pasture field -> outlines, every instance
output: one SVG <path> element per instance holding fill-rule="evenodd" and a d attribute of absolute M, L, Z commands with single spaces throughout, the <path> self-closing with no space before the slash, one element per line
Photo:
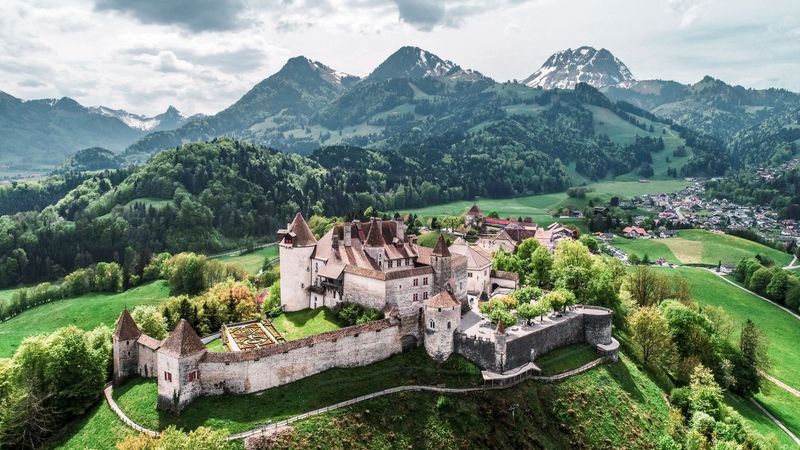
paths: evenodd
<path fill-rule="evenodd" d="M 272 245 L 267 247 L 261 248 L 251 252 L 234 256 L 221 256 L 217 258 L 221 261 L 238 264 L 248 273 L 255 274 L 261 270 L 265 258 L 273 259 L 278 257 L 278 249 L 277 245 Z"/>
<path fill-rule="evenodd" d="M 130 309 L 143 304 L 158 304 L 169 297 L 169 288 L 166 281 L 157 280 L 120 293 L 92 293 L 77 297 L 56 301 L 32 308 L 0 324 L 0 357 L 10 357 L 25 337 L 37 334 L 47 334 L 59 328 L 70 325 L 74 325 L 82 329 L 89 330 L 103 324 L 113 328 L 120 313 L 126 307 Z"/>
<path fill-rule="evenodd" d="M 746 319 L 752 320 L 764 334 L 768 341 L 768 354 L 772 363 L 767 372 L 790 386 L 800 389 L 800 349 L 797 345 L 800 341 L 800 321 L 774 305 L 764 301 L 752 294 L 729 283 L 717 275 L 705 269 L 684 267 L 673 269 L 660 269 L 673 276 L 680 276 L 690 283 L 693 298 L 702 305 L 709 305 L 723 308 L 735 322 L 734 329 L 731 338 L 737 342 L 741 328 Z"/>
<path fill-rule="evenodd" d="M 640 183 L 636 181 L 609 181 L 590 184 L 585 186 L 594 190 L 581 199 L 568 197 L 566 192 L 535 195 L 501 199 L 478 198 L 476 203 L 485 214 L 495 210 L 501 218 L 531 217 L 539 224 L 547 224 L 557 221 L 564 223 L 576 222 L 576 219 L 561 219 L 552 217 L 551 211 L 559 208 L 582 209 L 591 200 L 598 204 L 605 204 L 612 196 L 619 196 L 625 198 L 652 193 L 673 192 L 687 187 L 691 183 L 681 180 L 654 180 L 647 183 Z M 463 214 L 472 206 L 473 202 L 469 200 L 463 200 L 443 204 L 406 210 L 424 218 L 445 215 L 458 215 Z"/>
<path fill-rule="evenodd" d="M 669 262 L 675 264 L 704 264 L 715 265 L 719 263 L 734 265 L 744 258 L 759 255 L 767 256 L 780 266 L 788 264 L 792 260 L 792 255 L 739 237 L 729 235 L 712 233 L 704 230 L 680 230 L 677 237 L 662 239 L 629 239 L 622 237 L 615 237 L 613 244 L 629 254 L 633 253 L 642 258 L 646 253 L 653 262 L 662 256 Z"/>

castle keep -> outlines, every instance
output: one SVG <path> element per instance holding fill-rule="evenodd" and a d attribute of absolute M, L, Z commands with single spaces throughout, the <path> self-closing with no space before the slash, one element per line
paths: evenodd
<path fill-rule="evenodd" d="M 583 341 L 596 347 L 601 354 L 615 355 L 617 345 L 611 336 L 611 311 L 603 308 L 581 307 L 533 324 L 496 329 L 468 305 L 468 294 L 479 295 L 497 287 L 508 290 L 516 288 L 518 281 L 512 274 L 491 270 L 491 257 L 460 242 L 448 248 L 441 235 L 433 249 L 418 245 L 413 236 L 406 236 L 404 223 L 399 219 L 384 221 L 376 218 L 366 222 L 357 221 L 336 225 L 317 241 L 302 216 L 299 212 L 287 227 L 279 231 L 281 300 L 285 311 L 335 306 L 343 301 L 383 310 L 386 318 L 290 341 L 272 340 L 264 345 L 237 351 L 211 352 L 187 321 L 182 319 L 163 342 L 142 333 L 126 309 L 122 312 L 113 335 L 114 383 L 118 384 L 133 376 L 158 378 L 158 409 L 179 412 L 200 395 L 247 394 L 286 384 L 332 368 L 365 366 L 420 346 L 434 359 L 444 361 L 453 353 L 460 354 L 491 373 L 502 373 L 530 366 L 536 358 L 558 347 Z M 246 323 L 233 325 L 258 329 L 269 335 L 271 324 Z"/>

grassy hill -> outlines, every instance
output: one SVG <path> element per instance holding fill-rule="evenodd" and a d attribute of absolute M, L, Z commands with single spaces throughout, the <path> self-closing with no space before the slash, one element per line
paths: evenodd
<path fill-rule="evenodd" d="M 622 237 L 615 237 L 613 244 L 629 254 L 633 253 L 641 257 L 648 255 L 652 261 L 662 257 L 673 264 L 707 264 L 716 265 L 720 261 L 724 264 L 735 264 L 744 258 L 754 256 L 759 254 L 767 256 L 781 266 L 788 264 L 793 257 L 789 254 L 736 236 L 717 234 L 702 230 L 681 230 L 678 237 L 654 240 L 640 239 L 629 239 Z"/>
<path fill-rule="evenodd" d="M 254 274 L 258 273 L 262 268 L 265 258 L 273 259 L 278 257 L 278 247 L 275 245 L 266 247 L 251 252 L 233 256 L 221 256 L 215 259 L 229 263 L 239 264 L 243 269 L 249 273 Z"/>
<path fill-rule="evenodd" d="M 736 287 L 707 270 L 698 268 L 679 268 L 677 269 L 665 269 L 670 275 L 682 277 L 690 283 L 693 297 L 702 305 L 709 305 L 723 308 L 735 321 L 735 326 L 730 338 L 738 342 L 739 333 L 744 322 L 748 318 L 753 321 L 768 339 L 768 354 L 772 364 L 767 371 L 772 376 L 795 388 L 800 390 L 800 350 L 797 345 L 800 340 L 800 321 L 774 305 L 764 301 L 752 294 Z M 756 396 L 758 400 L 796 434 L 800 434 L 800 399 L 766 381 L 767 389 Z"/>
<path fill-rule="evenodd" d="M 291 433 L 282 437 L 276 446 L 284 448 L 454 448 L 650 448 L 665 431 L 668 408 L 660 389 L 623 356 L 622 361 L 613 365 L 600 367 L 557 384 L 526 383 L 509 390 L 463 395 L 406 394 L 369 401 L 344 410 L 319 416 L 297 423 Z"/>
<path fill-rule="evenodd" d="M 88 330 L 104 324 L 112 328 L 124 307 L 132 308 L 142 304 L 157 304 L 169 297 L 169 288 L 166 281 L 158 280 L 118 294 L 102 293 L 91 293 L 78 297 L 57 301 L 30 309 L 7 321 L 0 323 L 0 357 L 10 357 L 25 337 L 37 334 L 49 333 L 57 329 L 71 324 L 83 329 Z"/>
<path fill-rule="evenodd" d="M 278 448 L 394 448 L 402 447 L 483 448 L 593 448 L 610 447 L 649 448 L 666 430 L 667 404 L 659 387 L 624 356 L 620 362 L 609 366 L 602 366 L 557 384 L 526 383 L 509 390 L 446 396 L 421 393 L 394 395 L 298 422 L 292 433 L 281 438 Z M 142 425 L 158 428 L 173 424 L 190 429 L 202 425 L 239 431 L 384 387 L 415 382 L 462 386 L 476 383 L 476 368 L 459 357 L 452 359 L 442 366 L 435 365 L 421 350 L 363 368 L 331 370 L 288 385 L 253 395 L 234 397 L 204 397 L 194 403 L 180 416 L 159 415 L 153 408 L 156 396 L 155 383 L 149 380 L 134 381 L 117 390 L 114 395 L 122 409 Z M 114 423 L 107 406 L 102 406 L 61 434 L 58 448 L 106 447 L 125 434 L 120 422 Z M 568 354 L 562 361 L 574 359 L 575 351 Z M 512 416 L 512 405 L 518 405 Z"/>
<path fill-rule="evenodd" d="M 497 212 L 500 217 L 532 217 L 539 225 L 547 225 L 555 221 L 563 223 L 583 223 L 578 219 L 561 219 L 552 217 L 551 211 L 559 208 L 582 209 L 591 201 L 597 204 L 605 204 L 612 196 L 629 197 L 652 193 L 673 192 L 684 188 L 691 183 L 681 180 L 658 180 L 647 183 L 640 183 L 636 181 L 609 181 L 590 184 L 586 187 L 593 189 L 582 199 L 568 197 L 566 192 L 499 199 L 481 198 L 477 199 L 477 204 L 485 214 L 492 211 Z M 457 215 L 464 214 L 472 205 L 472 201 L 465 200 L 406 210 L 424 218 L 443 215 Z"/>

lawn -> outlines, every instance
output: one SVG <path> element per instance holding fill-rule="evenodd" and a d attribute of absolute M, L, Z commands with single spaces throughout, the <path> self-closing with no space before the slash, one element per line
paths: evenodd
<path fill-rule="evenodd" d="M 635 254 L 640 258 L 644 258 L 645 254 L 653 262 L 662 257 L 666 259 L 669 263 L 676 264 L 680 264 L 683 262 L 677 258 L 665 243 L 668 240 L 673 240 L 679 238 L 661 239 L 631 239 L 619 236 L 615 236 L 612 242 L 613 246 L 617 247 L 629 255 Z"/>
<path fill-rule="evenodd" d="M 262 268 L 265 258 L 273 259 L 278 257 L 278 249 L 277 245 L 272 245 L 251 252 L 235 256 L 222 256 L 218 258 L 221 261 L 238 264 L 246 271 L 249 273 L 254 274 L 258 273 Z"/>
<path fill-rule="evenodd" d="M 250 395 L 234 396 L 208 396 L 197 399 L 178 416 L 156 411 L 157 385 L 155 380 L 136 379 L 115 390 L 115 397 L 120 407 L 133 420 L 143 426 L 153 429 L 162 429 L 171 424 L 187 430 L 202 426 L 228 429 L 231 433 L 247 430 L 270 421 L 277 421 L 321 407 L 369 393 L 401 385 L 414 384 L 426 384 L 456 386 L 473 386 L 481 383 L 480 370 L 462 357 L 454 355 L 442 364 L 438 364 L 420 348 L 411 352 L 394 356 L 386 360 L 363 367 L 344 369 L 332 369 L 292 383 Z"/>
<path fill-rule="evenodd" d="M 578 368 L 600 357 L 595 350 L 590 346 L 583 343 L 575 344 L 557 349 L 535 360 L 535 364 L 541 368 L 544 375 L 552 375 Z"/>
<path fill-rule="evenodd" d="M 323 307 L 324 308 L 309 309 L 293 312 L 285 312 L 272 320 L 274 326 L 287 341 L 294 340 L 340 328 L 333 313 L 330 309 Z"/>
<path fill-rule="evenodd" d="M 157 304 L 169 297 L 169 288 L 166 281 L 157 280 L 119 294 L 93 293 L 74 298 L 57 301 L 30 309 L 7 321 L 0 323 L 0 357 L 10 357 L 25 337 L 37 334 L 49 333 L 59 328 L 72 324 L 87 330 L 103 324 L 113 328 L 120 313 L 124 307 L 132 308 L 142 304 Z"/>
<path fill-rule="evenodd" d="M 613 244 L 629 254 L 633 253 L 640 257 L 648 255 L 652 262 L 661 257 L 674 264 L 700 264 L 717 265 L 720 261 L 724 264 L 734 265 L 744 258 L 755 256 L 759 254 L 767 256 L 781 266 L 788 264 L 793 259 L 791 255 L 749 240 L 730 235 L 713 233 L 703 230 L 680 230 L 678 237 L 663 239 L 629 239 L 622 237 L 615 237 Z"/>
<path fill-rule="evenodd" d="M 538 223 L 543 225 L 558 221 L 566 224 L 570 221 L 551 217 L 551 210 L 563 207 L 580 209 L 585 207 L 591 199 L 597 204 L 604 203 L 613 196 L 628 198 L 644 194 L 677 191 L 691 184 L 682 180 L 654 180 L 648 183 L 641 183 L 634 181 L 610 181 L 591 184 L 586 186 L 595 190 L 582 199 L 569 198 L 565 192 L 500 199 L 478 198 L 477 203 L 484 213 L 495 211 L 501 217 L 506 218 L 531 217 Z M 429 217 L 445 215 L 457 215 L 464 214 L 472 205 L 472 200 L 463 200 L 420 208 L 412 209 L 408 211 L 422 217 Z"/>
<path fill-rule="evenodd" d="M 661 269 L 672 275 L 683 277 L 690 283 L 694 299 L 701 304 L 722 307 L 736 323 L 732 338 L 738 342 L 739 330 L 746 319 L 751 319 L 765 335 L 768 341 L 768 355 L 773 363 L 767 372 L 785 383 L 796 388 L 800 388 L 800 326 L 799 321 L 776 306 L 734 286 L 708 270 L 697 268 L 679 268 L 675 269 Z"/>
<path fill-rule="evenodd" d="M 218 338 L 217 338 L 207 344 L 206 345 L 207 350 L 213 352 L 226 352 L 231 351 L 222 343 L 222 339 Z"/>

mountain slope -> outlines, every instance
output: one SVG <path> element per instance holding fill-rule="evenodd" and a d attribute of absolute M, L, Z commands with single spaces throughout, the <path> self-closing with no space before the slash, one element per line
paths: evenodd
<path fill-rule="evenodd" d="M 574 50 L 570 49 L 563 50 L 551 55 L 541 67 L 541 68 L 521 82 L 530 87 L 540 87 L 546 89 L 572 89 L 579 83 L 586 83 L 596 88 L 600 88 L 626 82 L 635 81 L 635 79 L 625 64 L 604 48 L 598 50 L 587 45 Z"/>
<path fill-rule="evenodd" d="M 417 47 L 406 46 L 401 48 L 391 55 L 372 72 L 364 81 L 369 82 L 381 81 L 398 78 L 404 78 L 417 79 L 427 77 L 440 77 L 455 74 L 463 69 L 452 61 L 444 60 L 433 54 Z"/>
<path fill-rule="evenodd" d="M 784 112 L 788 108 L 800 104 L 800 95 L 784 90 L 776 89 L 758 90 L 730 85 L 720 80 L 707 76 L 693 85 L 683 85 L 670 81 L 653 80 L 634 82 L 606 88 L 605 92 L 612 100 L 623 100 L 683 125 L 728 141 L 738 132 Z"/>
<path fill-rule="evenodd" d="M 214 116 L 199 118 L 176 130 L 152 133 L 130 147 L 125 153 L 133 160 L 140 160 L 164 148 L 173 147 L 185 142 L 205 140 L 221 136 L 231 136 L 247 138 L 269 145 L 276 145 L 276 139 L 284 136 L 278 129 L 288 124 L 292 128 L 305 125 L 309 116 L 333 100 L 358 81 L 358 77 L 338 72 L 321 63 L 300 56 L 288 60 L 281 70 L 256 85 L 234 104 Z M 309 151 L 317 147 L 316 143 L 304 146 L 301 141 L 295 149 Z"/>

